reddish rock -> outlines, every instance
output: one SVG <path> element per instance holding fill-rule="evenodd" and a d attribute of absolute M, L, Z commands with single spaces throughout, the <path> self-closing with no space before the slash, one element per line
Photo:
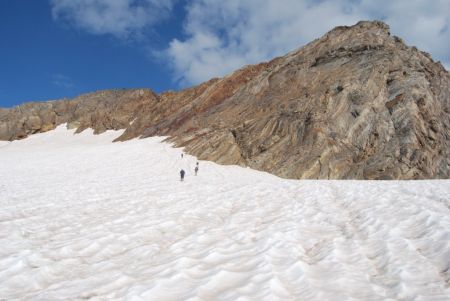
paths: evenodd
<path fill-rule="evenodd" d="M 84 95 L 68 100 L 26 104 L 9 110 L 0 110 L 0 139 L 7 140 L 21 139 L 32 133 L 48 130 L 63 122 L 70 127 L 76 127 L 79 132 L 91 126 L 97 134 L 109 129 L 126 129 L 120 140 L 157 135 L 169 135 L 171 140 L 199 158 L 225 164 L 239 164 L 266 171 L 288 178 L 354 179 L 395 179 L 450 178 L 450 76 L 440 63 L 435 63 L 428 54 L 405 45 L 401 39 L 390 35 L 388 26 L 380 21 L 359 23 L 351 27 L 337 27 L 324 36 L 297 50 L 269 62 L 245 67 L 221 79 L 213 79 L 198 86 L 177 92 L 166 92 L 158 95 L 146 89 L 103 91 Z"/>

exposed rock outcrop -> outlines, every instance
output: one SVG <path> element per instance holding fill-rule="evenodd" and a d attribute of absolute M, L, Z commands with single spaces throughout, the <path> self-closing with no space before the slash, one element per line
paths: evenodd
<path fill-rule="evenodd" d="M 120 140 L 157 135 L 168 135 L 175 143 L 201 159 L 211 160 L 224 164 L 240 164 L 267 171 L 286 178 L 387 179 L 450 178 L 450 77 L 447 71 L 427 54 L 404 44 L 400 38 L 390 35 L 388 26 L 381 22 L 359 22 L 351 27 L 337 27 L 324 36 L 297 50 L 269 62 L 245 67 L 221 79 L 214 79 L 195 87 L 178 92 L 168 92 L 158 95 L 146 89 L 96 92 L 68 100 L 26 104 L 9 110 L 0 110 L 0 139 L 10 140 L 23 138 L 30 134 L 49 130 L 64 122 L 80 131 L 91 126 L 98 134 L 108 129 L 126 129 Z"/>
<path fill-rule="evenodd" d="M 0 140 L 10 140 L 21 139 L 38 132 L 44 132 L 54 129 L 58 124 L 67 123 L 69 128 L 77 128 L 78 133 L 89 127 L 94 129 L 96 134 L 98 134 L 110 129 L 123 129 L 128 127 L 130 123 L 144 107 L 151 106 L 151 102 L 158 102 L 158 96 L 151 91 L 146 89 L 137 89 L 133 90 L 109 90 L 86 94 L 80 96 L 70 100 L 59 100 L 24 104 L 8 110 L 0 111 Z"/>

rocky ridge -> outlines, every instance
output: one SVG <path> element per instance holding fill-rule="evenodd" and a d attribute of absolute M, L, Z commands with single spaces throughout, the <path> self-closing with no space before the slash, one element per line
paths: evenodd
<path fill-rule="evenodd" d="M 126 129 L 119 141 L 140 137 L 166 135 L 178 146 L 184 146 L 186 151 L 205 160 L 212 160 L 222 164 L 237 164 L 267 171 L 286 178 L 333 179 L 409 179 L 450 177 L 450 76 L 440 63 L 434 62 L 430 56 L 414 47 L 407 47 L 399 37 L 391 36 L 387 25 L 378 21 L 370 22 L 364 21 L 350 27 L 337 27 L 322 37 L 301 48 L 269 62 L 244 67 L 223 78 L 215 79 L 182 91 L 157 94 L 147 89 L 115 90 L 86 94 L 72 99 L 25 104 L 8 110 L 0 109 L 0 140 L 21 139 L 38 132 L 48 131 L 63 123 L 80 132 L 89 127 L 97 133 L 110 129 Z"/>

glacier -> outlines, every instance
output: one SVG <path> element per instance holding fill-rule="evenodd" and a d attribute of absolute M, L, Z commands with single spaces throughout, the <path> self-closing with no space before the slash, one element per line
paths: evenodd
<path fill-rule="evenodd" d="M 392 181 L 337 181 L 287 180 L 262 172 L 237 166 L 222 166 L 187 155 L 181 156 L 183 150 L 163 141 L 164 136 L 111 143 L 122 131 L 109 131 L 97 136 L 89 129 L 77 134 L 62 125 L 52 131 L 35 135 L 23 140 L 0 143 L 0 300 L 319 300 L 450 300 L 450 180 Z M 185 182 L 180 181 L 179 172 L 182 167 L 186 172 Z M 199 165 L 198 177 L 193 174 L 197 161 Z"/>

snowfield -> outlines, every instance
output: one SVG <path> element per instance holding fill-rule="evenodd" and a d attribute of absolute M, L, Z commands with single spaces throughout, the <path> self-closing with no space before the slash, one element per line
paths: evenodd
<path fill-rule="evenodd" d="M 420 181 L 302 181 L 280 179 L 269 174 L 235 166 L 221 166 L 210 162 L 200 161 L 198 177 L 193 175 L 196 158 L 186 155 L 181 159 L 181 151 L 157 138 L 110 143 L 120 132 L 108 132 L 95 137 L 89 129 L 77 135 L 61 126 L 55 130 L 13 142 L 0 142 L 0 300 L 240 300 L 450 300 L 450 180 Z M 179 169 L 184 167 L 187 173 L 184 183 L 179 180 Z"/>

